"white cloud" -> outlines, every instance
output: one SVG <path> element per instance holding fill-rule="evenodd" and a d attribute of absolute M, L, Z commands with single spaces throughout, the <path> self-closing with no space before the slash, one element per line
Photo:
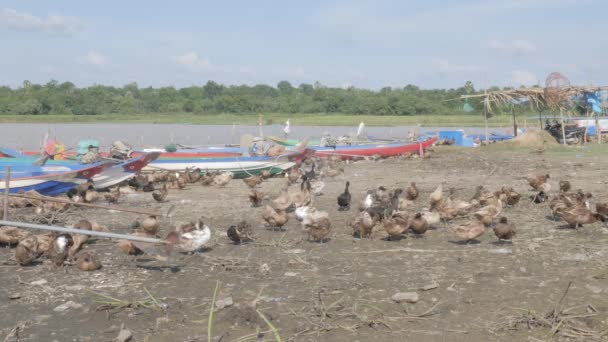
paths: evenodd
<path fill-rule="evenodd" d="M 513 85 L 517 87 L 522 85 L 527 86 L 529 86 L 537 84 L 538 80 L 537 76 L 533 73 L 528 71 L 516 70 L 511 73 L 511 81 Z"/>
<path fill-rule="evenodd" d="M 84 26 L 78 18 L 70 16 L 56 15 L 49 15 L 45 18 L 36 16 L 26 12 L 19 12 L 13 9 L 7 8 L 0 9 L 0 28 L 19 31 L 32 31 L 56 33 L 71 34 L 84 28 Z"/>
<path fill-rule="evenodd" d="M 254 68 L 247 66 L 243 66 L 238 68 L 239 73 L 249 75 L 254 75 L 256 74 L 256 70 Z"/>
<path fill-rule="evenodd" d="M 89 51 L 83 60 L 86 64 L 97 67 L 103 66 L 107 64 L 108 62 L 107 58 L 101 54 L 95 51 Z"/>
<path fill-rule="evenodd" d="M 172 57 L 173 61 L 178 64 L 194 71 L 212 71 L 214 68 L 211 62 L 207 59 L 202 58 L 195 52 L 188 52 L 187 54 Z"/>
<path fill-rule="evenodd" d="M 447 29 L 452 30 L 456 27 L 472 23 L 471 18 L 479 18 L 484 21 L 491 21 L 498 16 L 504 16 L 509 12 L 515 12 L 527 10 L 547 10 L 572 6 L 578 6 L 582 3 L 594 2 L 594 0 L 487 0 L 470 1 L 466 3 L 452 2 L 443 6 L 430 9 L 409 11 L 402 15 L 396 15 L 393 2 L 389 0 L 368 1 L 364 0 L 340 0 L 331 2 L 314 15 L 312 20 L 323 28 L 336 34 L 351 39 L 372 38 L 376 40 L 387 34 L 398 34 L 421 31 L 425 32 L 434 31 L 443 33 Z"/>
<path fill-rule="evenodd" d="M 497 51 L 511 55 L 517 55 L 528 54 L 533 53 L 537 51 L 537 46 L 533 43 L 529 41 L 525 40 L 502 41 L 498 40 L 490 40 L 488 43 L 488 48 Z"/>
<path fill-rule="evenodd" d="M 476 72 L 484 70 L 484 68 L 480 66 L 472 65 L 463 65 L 453 64 L 446 60 L 438 58 L 434 58 L 431 62 L 432 64 L 432 68 L 436 71 L 445 73 L 468 72 Z"/>
<path fill-rule="evenodd" d="M 59 70 L 58 68 L 51 66 L 45 65 L 47 66 L 42 66 L 39 68 L 40 72 L 50 74 L 54 74 L 58 72 Z"/>

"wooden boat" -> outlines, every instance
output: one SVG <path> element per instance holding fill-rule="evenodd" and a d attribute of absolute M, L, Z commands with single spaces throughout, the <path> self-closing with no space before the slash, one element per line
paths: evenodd
<path fill-rule="evenodd" d="M 185 170 L 186 168 L 190 170 L 196 169 L 200 169 L 202 173 L 214 171 L 225 172 L 232 172 L 235 178 L 245 178 L 254 175 L 258 175 L 265 170 L 273 174 L 279 173 L 289 169 L 305 157 L 314 152 L 310 150 L 305 150 L 301 151 L 294 151 L 278 157 L 263 156 L 243 157 L 209 158 L 170 158 L 158 159 L 152 162 L 141 171 L 143 172 L 166 171 L 175 171 L 180 172 Z"/>
<path fill-rule="evenodd" d="M 284 139 L 272 136 L 267 136 L 266 138 L 271 141 L 277 144 L 287 147 L 291 147 L 296 146 L 302 142 L 301 140 L 293 139 Z M 395 142 L 395 140 L 385 139 L 377 139 L 369 137 L 368 136 L 368 140 L 362 141 L 358 141 L 350 145 L 375 144 L 383 144 Z M 320 140 L 313 139 L 308 141 L 308 146 L 320 146 Z"/>
<path fill-rule="evenodd" d="M 104 189 L 118 184 L 135 176 L 143 168 L 149 163 L 157 159 L 159 154 L 157 153 L 146 153 L 123 162 L 110 161 L 106 162 L 111 166 L 105 169 L 91 178 L 96 189 Z M 5 149 L 0 149 L 0 153 L 5 156 L 10 153 L 11 157 L 0 158 L 0 168 L 6 165 L 21 165 L 26 166 L 31 165 L 38 159 L 34 157 L 24 156 L 15 156 L 15 151 L 11 152 Z M 75 160 L 49 160 L 43 165 L 51 166 L 79 165 Z"/>
<path fill-rule="evenodd" d="M 43 195 L 52 196 L 66 192 L 79 184 L 84 182 L 98 174 L 112 164 L 107 162 L 84 165 L 69 165 L 37 166 L 18 164 L 11 165 L 6 162 L 3 166 L 9 165 L 11 166 L 9 187 L 11 193 L 34 190 Z M 6 176 L 4 167 L 0 167 L 0 183 L 4 185 Z M 0 186 L 0 193 L 4 192 L 4 186 Z"/>
<path fill-rule="evenodd" d="M 315 155 L 321 157 L 326 157 L 334 155 L 340 156 L 344 159 L 348 159 L 373 156 L 387 157 L 400 155 L 408 153 L 417 153 L 431 145 L 437 140 L 434 136 L 423 141 L 415 142 L 376 143 L 370 144 L 343 145 L 331 146 L 310 146 L 309 149 L 315 150 Z"/>

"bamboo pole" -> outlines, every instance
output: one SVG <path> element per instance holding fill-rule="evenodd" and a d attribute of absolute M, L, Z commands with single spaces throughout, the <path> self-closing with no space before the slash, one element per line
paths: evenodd
<path fill-rule="evenodd" d="M 6 165 L 5 170 L 5 184 L 4 197 L 4 201 L 3 206 L 4 204 L 3 213 L 3 219 L 6 220 L 8 219 L 8 207 L 9 203 L 10 183 L 10 177 L 11 167 Z"/>
<path fill-rule="evenodd" d="M 60 232 L 64 233 L 85 235 L 108 238 L 120 239 L 150 243 L 169 244 L 169 242 L 161 239 L 130 235 L 107 232 L 101 232 L 89 230 L 84 230 L 64 227 L 34 224 L 14 221 L 0 220 L 0 225 L 7 226 L 11 226 L 21 228 L 38 229 L 43 230 Z"/>
<path fill-rule="evenodd" d="M 95 208 L 100 209 L 112 210 L 132 213 L 141 214 L 152 216 L 164 217 L 168 216 L 172 208 L 171 207 L 167 214 L 162 214 L 158 212 L 151 211 L 139 209 L 124 208 L 120 207 L 88 203 L 74 202 L 60 198 L 56 198 L 44 196 L 35 196 L 24 194 L 11 194 L 8 196 L 34 200 L 38 200 L 45 201 L 61 203 L 79 206 Z"/>
<path fill-rule="evenodd" d="M 563 110 L 561 106 L 560 107 L 560 111 L 561 127 L 563 140 L 563 144 L 565 145 L 567 144 L 566 142 L 565 127 L 563 115 Z"/>

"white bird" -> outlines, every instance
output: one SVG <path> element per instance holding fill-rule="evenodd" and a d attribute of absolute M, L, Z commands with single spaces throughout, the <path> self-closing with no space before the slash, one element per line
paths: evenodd
<path fill-rule="evenodd" d="M 296 208 L 295 212 L 296 218 L 297 221 L 302 222 L 309 214 L 311 210 L 311 207 L 309 206 L 302 206 L 304 207 L 300 207 Z"/>
<path fill-rule="evenodd" d="M 373 203 L 373 198 L 372 194 L 367 194 L 367 195 L 364 200 L 364 209 L 367 209 L 371 207 Z"/>
<path fill-rule="evenodd" d="M 201 223 L 200 221 L 195 224 L 195 229 L 191 231 L 184 233 L 180 234 L 175 232 L 179 237 L 176 246 L 180 251 L 187 252 L 192 252 L 197 250 L 201 248 L 208 243 L 211 237 L 211 230 L 207 225 L 203 224 L 201 228 Z"/>
<path fill-rule="evenodd" d="M 365 127 L 364 123 L 363 122 L 359 122 L 361 123 L 359 124 L 356 136 L 359 137 L 363 134 Z"/>
<path fill-rule="evenodd" d="M 288 119 L 285 124 L 285 126 L 283 130 L 285 137 L 286 137 L 291 133 L 290 126 L 290 120 Z"/>
<path fill-rule="evenodd" d="M 323 194 L 323 190 L 325 186 L 325 183 L 321 181 L 312 181 L 311 184 L 311 193 L 315 195 L 316 196 L 320 196 Z"/>

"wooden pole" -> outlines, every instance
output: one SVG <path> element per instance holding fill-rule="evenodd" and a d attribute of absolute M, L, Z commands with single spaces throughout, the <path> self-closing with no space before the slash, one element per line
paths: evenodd
<path fill-rule="evenodd" d="M 11 167 L 6 165 L 5 170 L 5 183 L 4 198 L 3 219 L 6 220 L 8 219 L 9 193 L 10 193 L 10 177 Z"/>
<path fill-rule="evenodd" d="M 602 142 L 602 135 L 600 126 L 599 121 L 599 117 L 598 113 L 595 113 L 595 121 L 596 133 L 598 141 L 598 144 L 601 144 Z"/>
<path fill-rule="evenodd" d="M 513 136 L 516 137 L 517 137 L 517 125 L 515 117 L 514 106 L 513 104 L 511 107 L 513 123 Z"/>
<path fill-rule="evenodd" d="M 109 206 L 97 204 L 88 203 L 74 202 L 60 198 L 56 198 L 44 196 L 35 196 L 23 194 L 11 194 L 8 196 L 35 200 L 54 202 L 68 204 L 78 206 L 95 208 L 102 209 L 119 211 L 160 217 L 168 216 L 168 214 L 162 214 L 158 212 L 151 211 L 139 209 L 125 208 L 113 206 Z M 168 211 L 170 212 L 172 208 Z"/>
<path fill-rule="evenodd" d="M 489 142 L 488 123 L 488 118 L 487 101 L 488 101 L 486 96 L 484 99 L 484 103 L 483 110 L 484 114 L 485 132 L 485 140 L 486 146 Z M 485 89 L 484 91 L 487 95 L 487 91 Z"/>
<path fill-rule="evenodd" d="M 121 239 L 148 243 L 169 244 L 171 243 L 165 240 L 154 238 L 122 234 L 107 232 L 101 232 L 90 230 L 84 230 L 72 228 L 35 224 L 2 220 L 4 221 L 0 221 L 0 225 L 13 226 L 13 227 L 35 229 L 53 231 L 72 234 L 76 234 L 100 237 L 108 238 Z"/>
<path fill-rule="evenodd" d="M 565 125 L 564 123 L 563 112 L 563 110 L 560 106 L 560 110 L 561 128 L 562 132 L 563 144 L 566 145 Z"/>

